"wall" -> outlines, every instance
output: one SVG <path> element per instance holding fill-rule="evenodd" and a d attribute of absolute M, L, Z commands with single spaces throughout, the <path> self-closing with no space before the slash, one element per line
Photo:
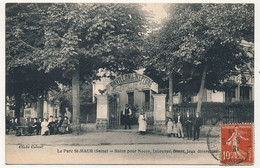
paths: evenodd
<path fill-rule="evenodd" d="M 178 93 L 176 94 L 178 95 L 174 95 L 173 98 L 173 104 L 178 104 L 182 103 L 182 97 L 180 92 Z"/>
<path fill-rule="evenodd" d="M 214 94 L 212 90 L 212 101 L 210 102 L 220 102 L 224 103 L 225 101 L 225 92 L 215 92 Z"/>
<path fill-rule="evenodd" d="M 206 90 L 205 88 L 203 95 L 202 101 L 205 102 L 219 102 L 224 103 L 225 101 L 225 94 L 224 92 L 220 92 L 216 91 L 215 93 L 211 90 Z M 198 102 L 198 95 L 194 96 L 192 98 L 192 103 L 194 103 Z"/>

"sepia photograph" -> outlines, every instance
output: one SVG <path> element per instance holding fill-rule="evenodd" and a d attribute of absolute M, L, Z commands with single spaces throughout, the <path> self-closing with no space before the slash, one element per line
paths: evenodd
<path fill-rule="evenodd" d="M 58 165 L 70 164 L 99 165 L 195 165 L 254 166 L 256 158 L 255 153 L 254 105 L 255 95 L 255 3 L 135 3 L 53 2 L 46 3 L 32 2 L 20 3 L 8 1 L 5 5 L 5 48 L 5 93 L 4 97 L 5 107 L 5 165 Z"/>

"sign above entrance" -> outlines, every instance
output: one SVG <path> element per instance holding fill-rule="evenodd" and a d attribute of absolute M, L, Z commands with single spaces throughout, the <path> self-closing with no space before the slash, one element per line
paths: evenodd
<path fill-rule="evenodd" d="M 149 87 L 150 89 L 156 91 L 154 92 L 158 92 L 158 84 L 153 81 L 152 79 L 147 76 L 135 73 L 130 73 L 132 74 L 128 74 L 122 75 L 116 78 L 109 84 L 112 88 L 117 88 L 115 87 L 119 86 L 132 83 L 140 83 L 145 86 Z"/>

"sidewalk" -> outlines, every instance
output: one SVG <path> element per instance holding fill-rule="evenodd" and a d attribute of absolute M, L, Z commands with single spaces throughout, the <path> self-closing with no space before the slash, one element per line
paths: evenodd
<path fill-rule="evenodd" d="M 74 146 L 87 146 L 108 145 L 122 145 L 145 144 L 187 144 L 185 143 L 195 144 L 206 143 L 206 138 L 201 138 L 200 141 L 194 141 L 181 138 L 177 138 L 173 137 L 170 138 L 166 136 L 154 134 L 139 135 L 138 130 L 116 130 L 109 132 L 96 132 L 84 133 L 80 135 L 67 134 L 63 135 L 56 135 L 44 136 L 38 135 L 28 136 L 24 136 L 6 135 L 6 144 L 8 145 L 39 144 L 47 146 L 65 145 Z"/>

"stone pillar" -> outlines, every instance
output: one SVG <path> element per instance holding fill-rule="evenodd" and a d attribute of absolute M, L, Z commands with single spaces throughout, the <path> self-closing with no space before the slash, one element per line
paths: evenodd
<path fill-rule="evenodd" d="M 166 132 L 165 120 L 166 118 L 166 94 L 155 94 L 153 95 L 154 99 L 154 129 L 157 133 L 158 132 L 165 134 Z"/>
<path fill-rule="evenodd" d="M 108 128 L 108 119 L 109 115 L 108 110 L 108 95 L 96 95 L 97 101 L 97 114 L 96 125 L 96 129 L 100 131 L 106 131 Z"/>
<path fill-rule="evenodd" d="M 240 84 L 238 84 L 238 85 L 235 92 L 236 94 L 235 95 L 236 97 L 236 101 L 240 101 Z"/>
<path fill-rule="evenodd" d="M 44 101 L 43 104 L 43 118 L 46 118 L 47 120 L 48 116 L 48 105 L 47 101 Z"/>

